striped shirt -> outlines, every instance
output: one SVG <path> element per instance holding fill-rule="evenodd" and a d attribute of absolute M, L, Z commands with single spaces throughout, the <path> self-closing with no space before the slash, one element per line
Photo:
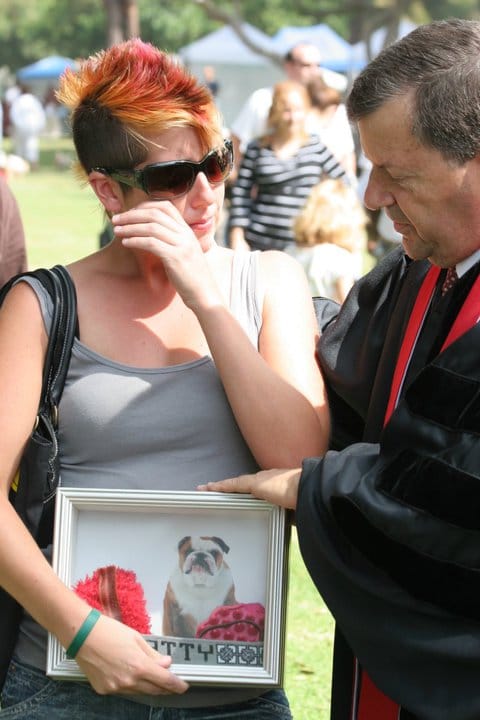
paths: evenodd
<path fill-rule="evenodd" d="M 243 227 L 245 232 L 245 239 L 253 250 L 283 249 L 290 243 L 294 243 L 293 222 L 305 203 L 313 186 L 325 175 L 335 178 L 346 176 L 344 170 L 327 148 L 316 135 L 312 135 L 293 157 L 279 158 L 269 145 L 263 146 L 260 140 L 254 140 L 247 146 L 236 182 L 232 189 L 230 217 L 230 227 Z"/>

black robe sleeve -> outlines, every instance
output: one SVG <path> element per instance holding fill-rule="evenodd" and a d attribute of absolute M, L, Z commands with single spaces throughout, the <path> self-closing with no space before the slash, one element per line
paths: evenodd
<path fill-rule="evenodd" d="M 332 613 L 340 630 L 362 665 L 383 692 L 423 720 L 477 720 L 480 716 L 480 695 L 478 688 L 480 661 L 480 626 L 477 620 L 446 610 L 438 605 L 415 596 L 376 562 L 375 552 L 369 555 L 369 543 L 376 542 L 388 553 L 390 541 L 387 531 L 377 532 L 364 508 L 348 527 L 349 515 L 336 506 L 336 498 L 346 499 L 353 509 L 364 479 L 373 478 L 379 462 L 377 446 L 358 444 L 340 453 L 329 452 L 324 460 L 306 460 L 303 468 L 296 515 L 297 528 L 302 556 L 312 578 Z M 414 543 L 416 534 L 422 534 L 414 513 L 406 511 L 403 520 L 410 528 L 410 542 Z M 379 508 L 384 518 L 398 510 L 401 521 L 402 508 L 392 502 L 388 508 Z M 398 554 L 390 557 L 392 563 L 407 561 Z M 363 524 L 367 527 L 366 539 L 359 539 Z M 381 494 L 376 493 L 377 505 L 383 504 Z M 441 534 L 441 529 L 437 527 L 437 539 Z"/>
<path fill-rule="evenodd" d="M 385 345 L 388 333 L 399 338 L 405 314 L 395 314 L 396 301 L 403 288 L 408 262 L 401 247 L 391 253 L 369 273 L 355 284 L 334 322 L 330 322 L 321 335 L 317 350 L 318 359 L 326 384 L 332 419 L 332 431 L 331 448 L 340 449 L 365 438 L 367 418 L 371 411 L 372 398 L 381 394 L 374 391 L 378 375 L 378 369 L 385 352 Z M 400 327 L 393 330 L 391 325 L 392 315 Z M 388 346 L 390 354 L 394 355 L 394 344 L 391 340 Z"/>
<path fill-rule="evenodd" d="M 425 271 L 423 264 L 401 269 L 398 255 L 394 281 L 385 281 L 375 297 L 360 287 L 354 300 L 360 311 L 348 317 L 349 307 L 343 308 L 337 320 L 326 329 L 320 345 L 322 368 L 334 398 L 333 415 L 340 428 L 346 415 L 353 412 L 357 420 L 357 432 L 366 434 L 373 415 L 377 424 L 377 442 L 351 442 L 353 423 L 339 440 L 348 446 L 339 451 L 329 451 L 324 458 L 304 461 L 295 516 L 300 547 L 305 564 L 353 652 L 381 690 L 412 713 L 425 720 L 478 720 L 480 716 L 480 693 L 478 689 L 480 658 L 480 330 L 477 324 L 428 365 L 415 378 L 383 431 L 381 420 L 385 402 L 372 410 L 371 403 L 378 383 L 386 382 L 379 370 L 388 367 L 384 375 L 391 378 L 391 358 L 397 354 L 399 338 L 389 336 L 393 324 L 404 323 L 416 293 L 408 286 L 418 284 Z M 367 320 L 373 311 L 381 326 Z M 339 321 L 346 323 L 341 333 Z"/>

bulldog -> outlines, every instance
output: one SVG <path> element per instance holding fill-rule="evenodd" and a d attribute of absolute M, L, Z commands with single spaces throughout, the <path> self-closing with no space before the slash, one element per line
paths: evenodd
<path fill-rule="evenodd" d="M 178 543 L 178 562 L 169 579 L 164 597 L 163 610 L 163 635 L 178 637 L 195 637 L 197 626 L 209 617 L 212 611 L 219 606 L 236 604 L 234 583 L 231 571 L 223 556 L 230 550 L 228 546 L 220 537 L 198 537 L 186 536 Z"/>

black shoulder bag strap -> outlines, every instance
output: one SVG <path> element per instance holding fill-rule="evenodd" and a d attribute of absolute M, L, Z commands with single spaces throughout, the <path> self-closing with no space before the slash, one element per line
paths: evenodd
<path fill-rule="evenodd" d="M 17 478 L 10 493 L 10 501 L 41 548 L 52 542 L 55 498 L 55 494 L 59 480 L 59 462 L 57 432 L 58 422 L 58 405 L 61 398 L 70 360 L 72 346 L 77 329 L 76 292 L 75 288 L 67 270 L 62 266 L 56 266 L 50 270 L 42 269 L 20 274 L 9 280 L 0 290 L 0 306 L 13 284 L 20 278 L 27 276 L 38 279 L 52 297 L 53 309 L 52 322 L 44 364 L 42 388 L 36 424 L 23 453 Z M 18 633 L 22 610 L 13 598 L 0 587 L 0 689 L 3 684 Z"/>

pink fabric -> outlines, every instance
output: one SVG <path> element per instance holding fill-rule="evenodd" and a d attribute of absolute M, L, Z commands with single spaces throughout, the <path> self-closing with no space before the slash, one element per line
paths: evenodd
<path fill-rule="evenodd" d="M 197 628 L 196 637 L 217 640 L 226 640 L 242 642 L 256 642 L 263 641 L 265 612 L 264 606 L 256 602 L 216 607 L 207 620 L 199 624 Z"/>

